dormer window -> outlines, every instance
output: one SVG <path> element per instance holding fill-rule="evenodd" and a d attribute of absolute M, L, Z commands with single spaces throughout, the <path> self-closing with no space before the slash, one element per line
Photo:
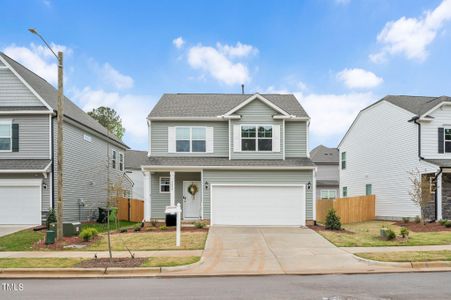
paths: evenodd
<path fill-rule="evenodd" d="M 272 125 L 262 125 L 258 126 L 254 125 L 241 125 L 241 151 L 272 151 Z"/>

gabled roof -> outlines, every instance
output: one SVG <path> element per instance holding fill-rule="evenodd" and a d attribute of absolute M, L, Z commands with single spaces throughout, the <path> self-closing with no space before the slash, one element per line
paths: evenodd
<path fill-rule="evenodd" d="M 321 145 L 320 145 L 316 147 L 310 152 L 310 157 L 312 161 L 316 164 L 338 164 L 339 162 L 339 152 L 337 148 L 329 148 L 325 146 Z"/>
<path fill-rule="evenodd" d="M 232 110 L 239 105 L 255 95 L 256 94 L 209 94 L 195 93 L 191 94 L 179 93 L 177 94 L 163 94 L 159 101 L 152 110 L 148 117 L 149 119 L 156 118 L 173 118 L 182 117 L 205 118 L 215 118 L 223 115 Z M 258 94 L 274 105 L 291 115 L 308 118 L 308 115 L 302 107 L 299 102 L 293 94 Z"/>
<path fill-rule="evenodd" d="M 0 55 L 18 74 L 54 111 L 57 111 L 57 90 L 49 83 L 44 79 L 0 51 Z M 64 97 L 64 115 L 78 123 L 79 123 L 124 146 L 127 147 L 122 141 L 113 134 L 109 133 L 106 128 L 99 123 L 76 105 L 72 101 L 66 97 Z"/>
<path fill-rule="evenodd" d="M 391 103 L 408 111 L 413 113 L 418 116 L 421 116 L 428 112 L 432 109 L 438 105 L 442 103 L 449 102 L 451 105 L 451 97 L 446 96 L 436 97 L 416 96 L 396 95 L 389 95 L 385 97 L 380 101 L 386 101 Z"/>
<path fill-rule="evenodd" d="M 147 151 L 133 150 L 127 150 L 125 153 L 125 169 L 136 169 L 140 170 L 142 165 L 146 164 L 146 163 L 148 156 L 147 157 L 148 152 Z"/>

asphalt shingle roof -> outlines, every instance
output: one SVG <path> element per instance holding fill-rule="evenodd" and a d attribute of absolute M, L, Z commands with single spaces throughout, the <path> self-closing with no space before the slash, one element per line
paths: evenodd
<path fill-rule="evenodd" d="M 180 93 L 178 94 L 163 94 L 163 95 L 148 116 L 151 120 L 152 117 L 216 117 L 226 113 L 253 95 L 254 94 L 190 94 Z M 265 98 L 288 113 L 300 117 L 309 117 L 293 94 L 260 94 Z"/>
<path fill-rule="evenodd" d="M 317 186 L 339 186 L 339 181 L 337 180 L 317 180 L 316 182 Z"/>
<path fill-rule="evenodd" d="M 310 156 L 312 161 L 317 164 L 338 164 L 339 162 L 339 152 L 337 148 L 329 148 L 322 145 L 319 145 L 310 152 Z"/>
<path fill-rule="evenodd" d="M 431 163 L 440 167 L 447 168 L 451 168 L 451 159 L 426 159 L 424 160 L 430 163 Z"/>
<path fill-rule="evenodd" d="M 25 170 L 43 170 L 48 166 L 51 161 L 48 159 L 0 159 L 0 170 L 18 170 L 16 171 Z"/>
<path fill-rule="evenodd" d="M 145 164 L 148 157 L 147 155 L 148 151 L 131 150 L 127 150 L 125 153 L 125 169 L 141 169 L 141 166 Z"/>
<path fill-rule="evenodd" d="M 54 111 L 57 111 L 57 90 L 49 83 L 44 79 L 11 58 L 2 52 L 0 54 L 15 71 L 43 98 Z M 64 115 L 96 131 L 122 145 L 127 147 L 122 141 L 122 140 L 110 133 L 99 123 L 91 117 L 66 97 L 64 97 Z"/>
<path fill-rule="evenodd" d="M 446 96 L 436 97 L 417 96 L 395 95 L 388 95 L 382 99 L 413 113 L 419 116 L 427 112 L 434 107 L 443 102 L 451 102 L 451 97 Z"/>

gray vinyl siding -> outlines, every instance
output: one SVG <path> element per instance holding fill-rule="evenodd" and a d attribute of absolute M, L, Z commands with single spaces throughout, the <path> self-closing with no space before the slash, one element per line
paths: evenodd
<path fill-rule="evenodd" d="M 19 78 L 17 78 L 11 70 L 7 69 L 0 69 L 0 106 L 43 106 L 43 103 L 21 82 Z"/>
<path fill-rule="evenodd" d="M 233 143 L 233 126 L 236 125 L 246 124 L 259 125 L 280 125 L 280 141 L 281 143 L 280 152 L 234 152 L 232 144 L 231 159 L 283 159 L 283 147 L 284 143 L 283 136 L 284 138 L 283 129 L 283 121 L 279 120 L 274 120 L 272 116 L 280 114 L 259 100 L 254 100 L 235 113 L 241 116 L 241 120 L 231 120 L 230 133 L 229 131 L 231 143 Z"/>
<path fill-rule="evenodd" d="M 98 207 L 104 207 L 107 205 L 108 185 L 108 167 L 110 164 L 110 182 L 113 184 L 121 184 L 125 187 L 129 188 L 128 180 L 123 176 L 124 172 L 120 172 L 118 168 L 119 162 L 119 156 L 117 156 L 117 169 L 112 169 L 108 153 L 115 149 L 119 152 L 125 152 L 125 150 L 111 145 L 104 140 L 89 132 L 81 129 L 69 123 L 65 122 L 63 126 L 64 142 L 63 179 L 64 191 L 63 190 L 64 212 L 64 221 L 85 221 L 94 219 L 97 215 Z M 91 137 L 91 143 L 83 139 L 85 133 Z M 55 202 L 57 193 L 56 170 L 55 165 Z M 86 203 L 84 207 L 79 208 L 79 199 L 81 199 Z M 55 132 L 54 136 L 56 145 L 56 123 L 54 127 Z M 55 158 L 56 156 L 56 146 L 55 147 Z"/>
<path fill-rule="evenodd" d="M 286 134 L 285 132 L 286 144 L 285 142 L 286 147 L 285 154 L 287 158 L 294 157 L 307 157 L 307 126 L 305 121 L 300 122 L 298 121 L 286 121 L 285 124 L 285 128 Z"/>
<path fill-rule="evenodd" d="M 334 165 L 326 165 L 318 164 L 317 167 L 317 173 L 316 180 L 334 180 L 339 181 L 339 166 L 338 164 Z"/>
<path fill-rule="evenodd" d="M 228 121 L 208 122 L 193 122 L 171 121 L 172 122 L 164 121 L 151 121 L 151 152 L 153 156 L 201 156 L 228 157 Z M 168 153 L 168 127 L 174 127 L 177 126 L 198 126 L 213 127 L 213 132 L 214 146 L 213 153 Z"/>
<path fill-rule="evenodd" d="M 238 183 L 240 184 L 249 183 L 266 184 L 264 183 L 272 184 L 276 183 L 281 184 L 307 184 L 308 182 L 312 182 L 312 171 L 305 170 L 269 170 L 265 171 L 243 170 L 204 170 L 203 177 L 203 181 L 201 185 L 203 188 L 203 201 L 204 213 L 203 217 L 206 219 L 210 219 L 210 189 L 205 189 L 204 181 L 208 181 L 209 185 L 217 183 Z M 306 220 L 313 220 L 312 197 L 312 189 L 306 191 Z"/>
<path fill-rule="evenodd" d="M 0 159 L 4 158 L 5 159 L 50 159 L 50 123 L 48 115 L 10 115 L 12 116 L 0 115 L 0 120 L 5 119 L 12 120 L 13 124 L 19 124 L 19 152 L 0 152 Z"/>

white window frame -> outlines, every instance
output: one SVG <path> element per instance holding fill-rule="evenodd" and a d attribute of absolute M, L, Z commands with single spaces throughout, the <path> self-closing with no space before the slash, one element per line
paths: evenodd
<path fill-rule="evenodd" d="M 124 171 L 125 159 L 124 153 L 123 152 L 119 152 L 119 169 L 120 171 Z"/>
<path fill-rule="evenodd" d="M 0 150 L 0 152 L 4 153 L 8 152 L 12 152 L 12 120 L 0 120 L 0 125 L 9 125 L 10 129 L 10 135 L 8 136 L 0 136 L 0 138 L 9 138 L 10 142 L 10 146 L 9 150 Z"/>
<path fill-rule="evenodd" d="M 259 150 L 258 140 L 261 139 L 270 139 L 272 143 L 274 136 L 274 130 L 273 132 L 274 126 L 271 124 L 240 124 L 240 146 L 241 152 L 249 153 L 260 152 L 266 153 L 274 151 L 273 150 L 272 144 L 271 146 L 271 150 Z M 242 129 L 243 125 L 245 127 L 255 127 L 256 132 L 255 141 L 256 145 L 255 150 L 243 150 L 242 145 L 242 139 L 243 141 L 242 133 Z M 258 135 L 258 127 L 271 127 L 272 137 L 270 138 L 259 138 Z M 251 138 L 243 138 L 246 139 L 253 139 Z"/>
<path fill-rule="evenodd" d="M 374 194 L 373 193 L 373 187 L 371 183 L 367 183 L 369 184 L 365 184 L 365 194 L 366 196 Z M 368 194 L 368 188 L 369 188 L 371 193 Z"/>
<path fill-rule="evenodd" d="M 170 181 L 170 176 L 163 176 L 159 177 L 159 192 L 162 194 L 169 194 L 171 190 L 170 184 L 171 180 Z M 167 179 L 169 183 L 168 184 L 164 184 L 164 185 L 169 187 L 169 190 L 167 191 L 162 191 L 161 189 L 162 185 L 162 181 L 163 179 Z"/>
<path fill-rule="evenodd" d="M 344 198 L 348 197 L 348 195 L 349 191 L 347 186 L 343 186 L 342 189 L 342 195 Z M 344 191 L 346 190 L 346 196 L 344 192 Z"/>
<path fill-rule="evenodd" d="M 320 199 L 328 199 L 326 200 L 332 199 L 336 199 L 337 197 L 337 191 L 332 189 L 323 189 L 325 190 L 320 190 Z M 327 197 L 324 197 L 322 196 L 323 192 L 327 193 Z M 331 194 L 332 192 L 334 196 L 332 197 L 331 198 Z"/>
<path fill-rule="evenodd" d="M 111 167 L 114 169 L 118 168 L 117 167 L 117 151 L 113 149 L 112 151 L 112 155 L 111 162 L 112 162 Z"/>
<path fill-rule="evenodd" d="M 451 127 L 445 127 L 443 131 L 443 149 L 444 153 L 451 153 L 450 151 L 446 151 L 446 145 L 447 143 L 451 143 L 451 140 L 446 140 L 446 131 L 449 130 L 451 131 Z"/>
<path fill-rule="evenodd" d="M 178 153 L 207 153 L 207 127 L 205 126 L 176 126 L 175 129 L 175 152 Z M 205 139 L 193 139 L 193 137 L 192 132 L 193 128 L 200 129 L 204 129 L 205 133 Z M 205 151 L 192 151 L 193 147 L 192 146 L 192 142 L 194 141 L 204 141 L 205 143 Z M 177 129 L 189 129 L 190 134 L 189 139 L 181 139 L 177 139 Z M 182 141 L 189 141 L 189 151 L 183 152 L 185 151 L 177 151 L 177 140 Z"/>
<path fill-rule="evenodd" d="M 347 152 L 345 151 L 343 152 L 341 152 L 340 156 L 341 168 L 342 170 L 346 170 L 347 168 Z M 343 167 L 343 162 L 345 163 Z M 343 156 L 344 154 L 344 158 L 343 160 Z"/>

